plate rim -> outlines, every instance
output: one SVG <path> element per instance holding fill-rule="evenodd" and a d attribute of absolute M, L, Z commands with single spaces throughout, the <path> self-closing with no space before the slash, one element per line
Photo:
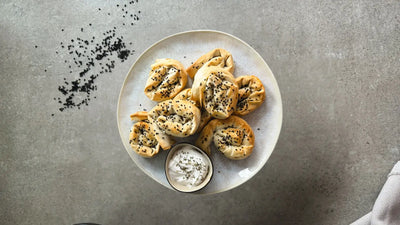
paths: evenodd
<path fill-rule="evenodd" d="M 140 165 L 138 163 L 130 154 L 124 143 L 122 132 L 119 119 L 120 111 L 121 97 L 123 89 L 126 85 L 127 80 L 133 69 L 138 62 L 142 57 L 145 54 L 153 48 L 153 47 L 166 40 L 180 35 L 191 33 L 215 33 L 225 35 L 238 41 L 242 44 L 249 48 L 255 55 L 259 57 L 271 73 L 274 84 L 276 91 L 280 112 L 278 116 L 278 123 L 279 121 L 278 131 L 273 145 L 272 152 L 266 160 L 262 162 L 262 166 L 256 169 L 252 175 L 246 180 L 242 181 L 223 189 L 214 192 L 198 193 L 196 194 L 204 195 L 208 195 L 220 193 L 233 189 L 245 183 L 254 177 L 265 165 L 271 156 L 275 148 L 280 136 L 283 120 L 283 112 L 282 99 L 280 91 L 279 86 L 273 73 L 269 66 L 261 55 L 252 47 L 247 43 L 241 39 L 231 34 L 222 31 L 209 29 L 200 29 L 198 30 L 189 30 L 176 33 L 167 36 L 155 42 L 147 48 L 139 55 L 126 74 L 119 93 L 117 107 L 116 115 L 117 119 L 117 125 L 120 137 L 125 150 L 136 165 L 138 167 L 148 176 L 152 178 L 155 181 L 171 190 L 175 190 L 167 185 L 166 185 L 154 177 Z"/>

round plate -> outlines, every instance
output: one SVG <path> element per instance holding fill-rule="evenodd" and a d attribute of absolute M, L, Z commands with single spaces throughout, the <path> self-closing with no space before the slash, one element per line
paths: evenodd
<path fill-rule="evenodd" d="M 252 128 L 255 134 L 255 145 L 252 155 L 243 160 L 231 160 L 225 157 L 213 147 L 211 156 L 214 166 L 214 175 L 210 183 L 203 189 L 195 194 L 206 194 L 217 193 L 229 190 L 242 184 L 250 179 L 264 166 L 271 154 L 278 139 L 282 123 L 282 105 L 280 91 L 274 76 L 266 63 L 255 50 L 242 40 L 229 34 L 217 31 L 201 30 L 179 33 L 162 39 L 144 51 L 131 68 L 125 79 L 120 93 L 117 112 L 117 119 L 119 132 L 126 150 L 138 167 L 155 180 L 166 187 L 172 189 L 165 177 L 164 164 L 168 151 L 162 151 L 152 159 L 143 158 L 135 153 L 129 145 L 129 133 L 133 123 L 130 119 L 130 114 L 144 110 L 150 111 L 156 104 L 145 96 L 144 89 L 150 70 L 150 66 L 159 58 L 171 58 L 180 61 L 186 68 L 204 54 L 216 48 L 224 48 L 232 54 L 235 64 L 234 76 L 254 75 L 260 78 L 266 90 L 266 99 L 262 106 L 242 118 L 246 120 Z M 193 136 L 185 139 L 176 138 L 177 142 L 189 142 L 193 143 L 197 136 Z M 191 86 L 190 80 L 187 87 Z"/>

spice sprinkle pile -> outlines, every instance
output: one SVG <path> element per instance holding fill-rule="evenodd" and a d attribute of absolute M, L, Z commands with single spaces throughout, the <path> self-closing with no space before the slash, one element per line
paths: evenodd
<path fill-rule="evenodd" d="M 98 77 L 107 73 L 112 73 L 118 62 L 123 62 L 127 60 L 129 56 L 135 53 L 132 42 L 127 42 L 121 34 L 120 28 L 124 26 L 133 26 L 139 21 L 140 17 L 141 11 L 135 9 L 139 0 L 133 0 L 125 3 L 121 2 L 117 3 L 113 11 L 107 12 L 99 7 L 96 11 L 102 13 L 106 16 L 117 16 L 122 18 L 122 24 L 116 24 L 111 28 L 106 30 L 99 35 L 90 35 L 96 28 L 96 24 L 90 22 L 80 29 L 81 37 L 74 37 L 67 41 L 60 41 L 59 48 L 54 52 L 58 55 L 67 55 L 63 61 L 68 69 L 62 82 L 57 88 L 59 95 L 53 98 L 59 105 L 58 110 L 64 112 L 69 109 L 79 109 L 84 106 L 88 106 L 91 99 L 96 98 L 93 94 L 97 89 L 96 80 Z M 61 32 L 67 32 L 67 28 L 61 28 Z M 33 48 L 39 48 L 36 44 Z M 49 72 L 46 68 L 43 72 Z"/>

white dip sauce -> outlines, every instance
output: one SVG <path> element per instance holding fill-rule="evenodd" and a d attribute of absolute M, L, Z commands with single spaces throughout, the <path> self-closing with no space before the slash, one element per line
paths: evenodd
<path fill-rule="evenodd" d="M 181 185 L 190 187 L 200 185 L 206 177 L 208 173 L 209 168 L 209 164 L 206 158 L 202 154 L 197 151 L 192 149 L 189 147 L 183 147 L 176 151 L 172 157 L 168 165 L 169 173 L 170 178 L 175 182 Z"/>

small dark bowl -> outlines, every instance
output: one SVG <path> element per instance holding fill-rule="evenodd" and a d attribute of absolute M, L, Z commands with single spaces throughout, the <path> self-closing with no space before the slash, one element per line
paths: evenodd
<path fill-rule="evenodd" d="M 203 151 L 199 148 L 191 144 L 187 143 L 179 143 L 175 145 L 170 149 L 165 161 L 165 173 L 167 180 L 172 187 L 176 190 L 180 192 L 189 193 L 191 193 L 199 191 L 208 185 L 208 184 L 211 180 L 214 172 L 213 170 L 213 166 L 212 161 L 208 155 Z M 207 176 L 201 184 L 197 186 L 189 187 L 177 184 L 169 177 L 169 173 L 168 166 L 170 160 L 176 151 L 181 149 L 184 146 L 190 146 L 192 149 L 197 151 L 204 156 L 209 163 L 209 168 Z"/>

